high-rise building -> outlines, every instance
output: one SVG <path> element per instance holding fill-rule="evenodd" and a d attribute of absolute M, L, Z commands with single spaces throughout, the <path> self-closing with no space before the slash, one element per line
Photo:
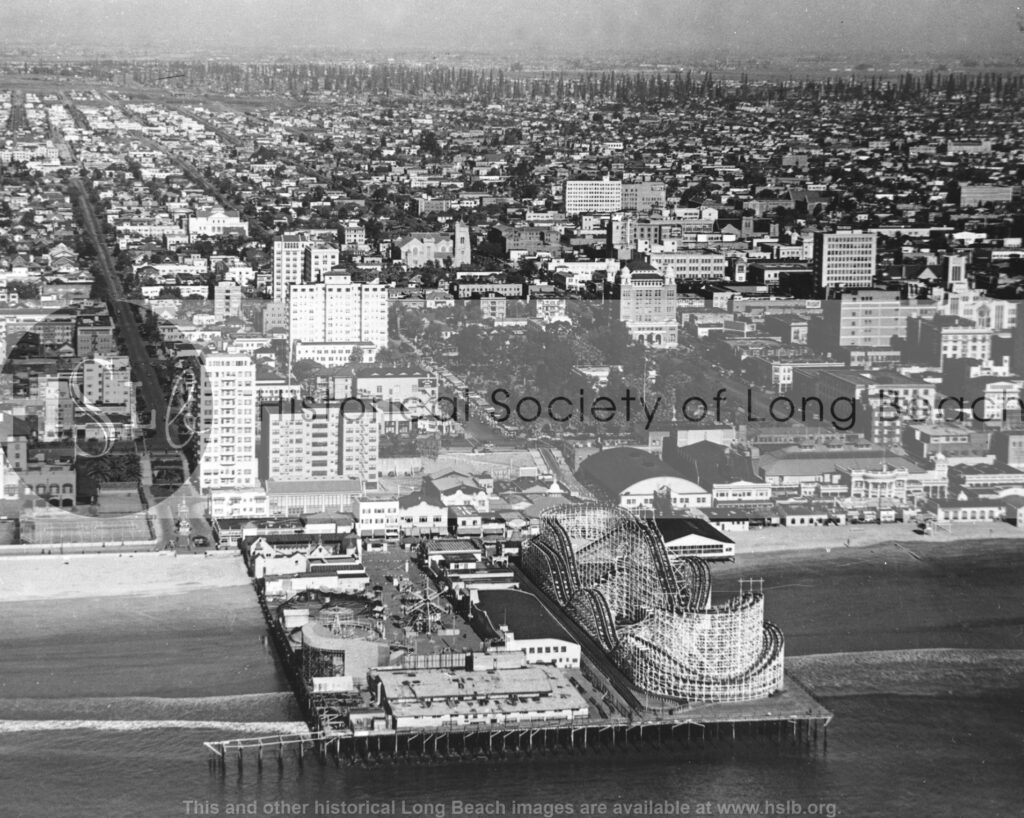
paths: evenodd
<path fill-rule="evenodd" d="M 325 273 L 338 264 L 340 256 L 337 247 L 310 233 L 297 232 L 284 234 L 274 240 L 272 254 L 272 293 L 274 300 L 283 301 L 288 299 L 290 286 L 304 282 L 319 281 Z"/>
<path fill-rule="evenodd" d="M 259 476 L 261 480 L 282 481 L 336 480 L 340 478 L 361 480 L 365 488 L 376 488 L 378 475 L 379 439 L 378 421 L 372 401 L 348 400 L 289 405 L 266 405 L 262 409 L 259 455 Z"/>
<path fill-rule="evenodd" d="M 324 242 L 311 244 L 304 249 L 303 262 L 303 282 L 317 282 L 322 281 L 324 275 L 333 268 L 337 266 L 340 260 L 339 248 Z"/>
<path fill-rule="evenodd" d="M 583 213 L 611 213 L 622 210 L 623 188 L 621 181 L 613 181 L 606 178 L 602 180 L 566 180 L 564 194 L 566 215 L 575 215 Z"/>
<path fill-rule="evenodd" d="M 214 288 L 214 316 L 219 322 L 229 317 L 238 317 L 241 312 L 242 291 L 240 286 L 232 281 L 223 281 L 217 283 Z"/>
<path fill-rule="evenodd" d="M 321 283 L 292 285 L 289 302 L 289 329 L 292 343 L 371 343 L 380 350 L 388 344 L 388 288 L 378 282 L 354 283 L 348 273 L 327 273 Z"/>
<path fill-rule="evenodd" d="M 306 248 L 310 243 L 305 233 L 286 233 L 274 240 L 272 252 L 272 293 L 274 300 L 283 301 L 287 299 L 289 286 L 300 283 L 302 279 Z"/>
<path fill-rule="evenodd" d="M 204 490 L 256 487 L 258 474 L 255 452 L 256 441 L 253 420 L 256 409 L 256 366 L 246 354 L 213 354 L 206 357 L 204 364 L 204 380 L 201 396 L 201 427 L 205 440 L 198 471 L 200 487 Z"/>
<path fill-rule="evenodd" d="M 834 233 L 814 233 L 813 270 L 817 287 L 823 290 L 830 288 L 870 288 L 874 282 L 877 262 L 877 234 L 859 231 L 841 231 Z"/>

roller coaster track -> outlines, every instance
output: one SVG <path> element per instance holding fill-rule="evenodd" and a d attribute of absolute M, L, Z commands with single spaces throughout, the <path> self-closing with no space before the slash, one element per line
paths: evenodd
<path fill-rule="evenodd" d="M 579 588 L 582 584 L 577 562 L 574 556 L 571 540 L 563 525 L 557 520 L 547 520 L 556 539 L 560 554 L 570 575 L 572 587 Z"/>
<path fill-rule="evenodd" d="M 707 701 L 744 701 L 769 695 L 781 684 L 784 643 L 782 632 L 759 613 L 760 631 L 731 616 L 749 616 L 750 607 L 761 604 L 761 595 L 747 594 L 711 607 L 711 573 L 707 561 L 694 557 L 671 561 L 656 523 L 625 509 L 580 503 L 553 508 L 542 514 L 542 533 L 524 548 L 522 566 L 533 581 L 561 604 L 574 628 L 583 634 L 641 689 L 653 695 Z M 743 628 L 743 658 L 731 653 L 740 647 L 740 636 L 730 630 L 707 635 L 718 627 L 714 617 L 724 617 L 722 628 Z"/>
<path fill-rule="evenodd" d="M 735 686 L 756 677 L 778 658 L 784 646 L 784 640 L 781 630 L 771 622 L 765 622 L 764 627 L 764 639 L 761 650 L 755 663 L 740 673 L 720 676 L 697 672 L 690 666 L 661 646 L 634 630 L 629 637 L 644 648 L 658 654 L 664 659 L 667 665 L 675 669 L 681 679 L 690 684 L 716 684 Z"/>
<path fill-rule="evenodd" d="M 707 608 L 711 592 L 711 578 L 710 567 L 706 561 L 698 558 L 688 557 L 674 564 L 673 568 L 680 591 L 679 599 L 682 603 L 682 610 L 696 611 L 703 610 Z"/>
<path fill-rule="evenodd" d="M 593 610 L 596 616 L 596 623 L 600 632 L 598 636 L 608 648 L 610 653 L 619 646 L 619 637 L 606 599 L 599 591 L 592 589 L 584 589 L 582 593 L 589 599 Z"/>

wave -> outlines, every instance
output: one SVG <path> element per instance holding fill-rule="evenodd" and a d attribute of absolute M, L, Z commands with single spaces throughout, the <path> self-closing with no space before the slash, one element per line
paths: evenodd
<path fill-rule="evenodd" d="M 943 696 L 955 695 L 962 696 L 979 695 L 996 691 L 1020 691 L 1024 670 L 1024 650 L 1002 649 L 913 649 L 901 650 L 855 652 L 786 657 L 786 672 L 817 696 L 898 695 Z"/>
<path fill-rule="evenodd" d="M 145 696 L 46 698 L 0 698 L 0 719 L 49 721 L 56 720 L 83 720 L 137 722 L 199 721 L 278 723 L 296 721 L 301 715 L 294 697 L 289 692 L 273 692 L 199 697 L 155 697 Z"/>
<path fill-rule="evenodd" d="M 206 720 L 120 720 L 85 719 L 72 720 L 2 719 L 0 723 L 0 734 L 32 732 L 88 730 L 118 732 L 138 732 L 148 730 L 191 729 L 271 735 L 296 734 L 308 734 L 309 730 L 305 722 L 249 722 Z"/>

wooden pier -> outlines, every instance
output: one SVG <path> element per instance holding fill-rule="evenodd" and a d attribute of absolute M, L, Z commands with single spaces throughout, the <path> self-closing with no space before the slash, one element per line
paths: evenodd
<path fill-rule="evenodd" d="M 291 643 L 275 619 L 263 594 L 256 590 L 274 644 L 311 731 L 264 737 L 245 737 L 204 743 L 210 754 L 210 767 L 224 772 L 230 764 L 237 764 L 240 774 L 247 759 L 254 760 L 260 770 L 268 760 L 282 766 L 289 757 L 301 765 L 310 753 L 321 761 L 364 766 L 399 763 L 436 763 L 482 760 L 511 760 L 550 756 L 639 752 L 692 754 L 708 751 L 730 752 L 743 746 L 771 748 L 778 752 L 827 753 L 827 730 L 833 715 L 789 675 L 782 689 L 768 698 L 743 702 L 710 704 L 674 702 L 670 709 L 661 701 L 642 703 L 635 693 L 604 674 L 585 656 L 583 671 L 593 684 L 615 700 L 612 714 L 567 722 L 519 722 L 500 724 L 445 725 L 436 728 L 362 731 L 322 724 L 303 682 Z"/>
<path fill-rule="evenodd" d="M 827 730 L 833 716 L 796 683 L 789 683 L 786 689 L 770 699 L 754 702 L 691 705 L 685 713 L 670 717 L 618 717 L 582 720 L 569 723 L 528 722 L 500 725 L 461 725 L 425 730 L 331 731 L 319 730 L 304 734 L 267 737 L 248 737 L 205 743 L 212 755 L 211 765 L 224 770 L 233 759 L 240 766 L 245 758 L 254 758 L 261 768 L 266 757 L 281 763 L 293 754 L 299 764 L 310 750 L 322 759 L 355 765 L 517 759 L 557 755 L 610 754 L 631 752 L 680 753 L 748 746 L 806 753 L 827 752 Z"/>

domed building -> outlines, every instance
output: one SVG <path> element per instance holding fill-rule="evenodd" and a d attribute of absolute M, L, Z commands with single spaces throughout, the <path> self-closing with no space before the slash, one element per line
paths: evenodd
<path fill-rule="evenodd" d="M 673 510 L 678 511 L 711 506 L 711 493 L 683 476 L 656 456 L 640 449 L 621 447 L 600 451 L 583 461 L 576 473 L 577 479 L 605 501 L 632 510 L 655 507 L 655 497 L 670 502 Z"/>

